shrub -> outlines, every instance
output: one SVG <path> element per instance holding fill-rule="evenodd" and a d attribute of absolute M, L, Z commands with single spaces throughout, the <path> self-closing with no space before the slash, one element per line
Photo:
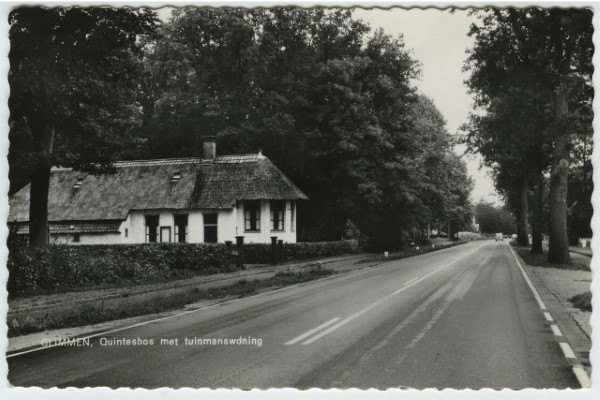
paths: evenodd
<path fill-rule="evenodd" d="M 198 274 L 207 274 L 236 271 L 236 267 L 230 258 L 229 252 L 225 244 L 195 244 L 173 243 L 121 245 L 51 245 L 45 250 L 35 252 L 24 243 L 10 240 L 8 264 L 9 276 L 7 287 L 11 298 L 40 293 L 52 293 L 94 287 L 102 287 L 165 281 L 180 272 L 193 271 Z M 355 253 L 360 250 L 357 240 L 332 242 L 312 242 L 284 244 L 284 261 L 297 261 Z M 245 263 L 268 264 L 271 260 L 271 244 L 246 244 L 244 247 Z"/>
<path fill-rule="evenodd" d="M 457 235 L 459 240 L 465 240 L 469 241 L 482 239 L 481 238 L 481 234 L 475 232 L 471 232 L 466 231 L 462 232 L 458 232 L 458 234 Z"/>
<path fill-rule="evenodd" d="M 359 241 L 355 240 L 346 240 L 347 241 L 311 242 L 285 243 L 283 246 L 283 259 L 285 262 L 292 261 L 299 261 L 318 258 L 338 256 L 340 255 L 356 253 L 360 251 Z M 244 245 L 244 257 L 245 263 L 252 264 L 266 264 L 271 262 L 271 244 L 256 244 L 253 243 Z"/>
<path fill-rule="evenodd" d="M 82 245 L 78 246 L 60 245 L 51 245 L 45 250 L 36 252 L 21 243 L 9 243 L 8 271 L 9 269 L 8 290 L 11 297 L 42 292 L 55 292 L 76 288 L 103 285 L 115 285 L 125 283 L 140 283 L 166 280 L 173 270 L 189 270 L 204 274 L 233 271 L 235 267 L 230 261 L 227 246 L 220 244 L 147 244 L 125 245 Z"/>
<path fill-rule="evenodd" d="M 588 291 L 581 294 L 576 295 L 570 298 L 569 300 L 573 305 L 573 306 L 578 308 L 583 311 L 592 311 L 592 305 L 591 300 L 592 296 L 591 291 Z"/>

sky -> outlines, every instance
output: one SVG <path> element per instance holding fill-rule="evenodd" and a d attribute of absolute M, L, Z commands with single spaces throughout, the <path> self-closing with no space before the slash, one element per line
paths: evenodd
<path fill-rule="evenodd" d="M 462 71 L 467 49 L 472 47 L 473 41 L 467 34 L 471 23 L 475 19 L 467 15 L 467 11 L 456 10 L 453 14 L 446 10 L 431 9 L 405 9 L 399 8 L 385 9 L 359 9 L 354 10 L 354 16 L 366 22 L 374 29 L 382 28 L 384 32 L 395 37 L 402 35 L 406 47 L 414 58 L 421 63 L 421 79 L 415 83 L 421 93 L 431 98 L 446 120 L 448 131 L 452 134 L 456 134 L 460 125 L 466 122 L 472 106 L 472 100 L 463 81 L 469 76 Z M 474 186 L 471 196 L 473 201 L 477 202 L 482 199 L 500 204 L 500 199 L 495 190 L 487 169 L 481 167 L 480 157 L 465 154 L 468 171 L 474 182 Z M 164 8 L 158 11 L 160 19 L 167 20 L 172 8 Z M 464 154 L 465 146 L 458 146 L 454 149 L 460 155 Z"/>

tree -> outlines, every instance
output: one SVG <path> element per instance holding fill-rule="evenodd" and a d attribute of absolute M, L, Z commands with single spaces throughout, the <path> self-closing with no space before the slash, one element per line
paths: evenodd
<path fill-rule="evenodd" d="M 172 19 L 158 31 L 158 39 L 145 47 L 148 67 L 144 93 L 149 100 L 144 108 L 147 154 L 153 157 L 197 155 L 200 135 L 216 135 L 220 150 L 233 153 L 262 151 L 307 193 L 311 201 L 298 207 L 307 228 L 299 227 L 299 239 L 321 240 L 343 237 L 349 219 L 378 247 L 394 248 L 403 244 L 414 226 L 421 229 L 437 219 L 461 221 L 469 208 L 467 176 L 461 161 L 451 155 L 451 143 L 440 114 L 431 101 L 419 96 L 411 82 L 418 77 L 419 65 L 405 49 L 401 38 L 393 38 L 380 31 L 371 32 L 369 25 L 353 19 L 350 10 L 275 8 L 265 10 L 184 8 L 174 12 Z"/>
<path fill-rule="evenodd" d="M 572 148 L 572 160 L 569 175 L 568 208 L 568 224 L 569 240 L 571 245 L 578 245 L 578 239 L 582 237 L 587 238 L 593 236 L 590 224 L 593 212 L 591 201 L 593 190 L 593 169 L 591 161 L 593 129 L 592 124 L 593 115 L 590 96 L 575 96 L 570 107 L 574 112 L 569 124 L 573 133 Z"/>
<path fill-rule="evenodd" d="M 570 263 L 567 233 L 567 192 L 572 134 L 568 122 L 573 110 L 568 107 L 575 88 L 591 87 L 591 74 L 593 69 L 591 58 L 593 51 L 592 38 L 591 9 L 551 9 L 531 8 L 526 9 L 486 9 L 479 14 L 481 25 L 473 25 L 470 34 L 475 37 L 475 46 L 468 59 L 472 67 L 471 85 L 478 88 L 481 97 L 491 97 L 509 85 L 534 87 L 539 93 L 549 97 L 553 120 L 548 129 L 551 134 L 552 142 L 550 186 L 550 211 L 549 224 L 550 242 L 548 260 L 554 263 Z"/>
<path fill-rule="evenodd" d="M 472 113 L 468 124 L 462 127 L 466 134 L 463 140 L 468 150 L 482 155 L 483 163 L 491 169 L 496 188 L 510 205 L 517 219 L 517 233 L 518 241 L 521 245 L 528 246 L 529 188 L 535 185 L 542 189 L 539 179 L 548 166 L 548 150 L 551 144 L 544 132 L 549 120 L 544 100 L 534 89 L 523 84 L 519 87 L 507 85 L 502 91 L 497 90 L 492 94 L 484 93 L 479 103 L 485 113 Z M 532 226 L 534 237 L 532 251 L 541 253 L 541 218 L 534 218 Z M 537 217 L 541 207 L 541 203 L 534 201 L 534 210 Z M 479 90 L 474 81 L 468 80 L 474 92 Z M 541 192 L 536 189 L 536 194 Z"/>
<path fill-rule="evenodd" d="M 139 66 L 136 43 L 139 35 L 149 33 L 157 22 L 154 12 L 142 9 L 112 8 L 24 8 L 14 9 L 9 15 L 11 48 L 9 54 L 10 67 L 9 78 L 11 93 L 9 100 L 11 139 L 11 170 L 22 169 L 24 160 L 31 166 L 23 174 L 30 179 L 30 242 L 36 248 L 42 248 L 48 244 L 48 197 L 51 165 L 69 166 L 92 172 L 107 172 L 110 168 L 110 163 L 117 151 L 125 146 L 131 128 L 136 122 L 140 111 L 134 97 Z"/>

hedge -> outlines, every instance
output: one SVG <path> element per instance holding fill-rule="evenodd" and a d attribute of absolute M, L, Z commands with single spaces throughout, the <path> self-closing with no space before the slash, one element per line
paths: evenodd
<path fill-rule="evenodd" d="M 11 297 L 42 292 L 55 292 L 70 288 L 86 287 L 98 285 L 104 286 L 126 283 L 140 283 L 162 281 L 169 277 L 177 269 L 194 271 L 204 274 L 233 271 L 236 267 L 230 260 L 227 248 L 222 244 L 148 244 L 126 245 L 50 245 L 46 250 L 35 252 L 24 246 L 13 246 L 9 245 L 8 271 L 9 269 L 8 290 Z"/>
<path fill-rule="evenodd" d="M 165 281 L 174 276 L 174 270 L 182 270 L 193 271 L 199 274 L 207 274 L 236 271 L 235 261 L 224 244 L 173 244 L 95 245 L 51 245 L 45 250 L 36 252 L 21 243 L 13 243 L 9 242 L 9 254 L 8 263 L 9 277 L 7 286 L 10 298 L 41 293 L 53 293 L 98 286 L 102 287 Z M 359 252 L 358 241 L 341 241 L 337 242 L 313 242 L 284 244 L 284 261 L 295 261 L 334 256 Z M 244 264 L 269 264 L 271 260 L 271 244 L 244 244 Z"/>
<path fill-rule="evenodd" d="M 346 241 L 312 242 L 283 243 L 283 262 L 298 261 L 356 253 L 360 252 L 360 247 L 357 240 L 346 240 Z M 267 264 L 271 262 L 271 244 L 256 244 L 252 243 L 244 245 L 244 259 L 246 264 Z"/>

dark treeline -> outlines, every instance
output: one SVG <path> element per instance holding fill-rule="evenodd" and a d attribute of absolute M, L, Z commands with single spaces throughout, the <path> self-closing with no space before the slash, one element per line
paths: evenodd
<path fill-rule="evenodd" d="M 469 195 L 472 185 L 463 161 L 451 151 L 455 143 L 446 130 L 443 117 L 430 100 L 418 94 L 413 84 L 419 75 L 419 63 L 408 54 L 401 38 L 393 38 L 353 18 L 350 10 L 278 8 L 260 10 L 185 8 L 175 10 L 167 23 L 151 22 L 146 11 L 122 10 L 152 26 L 149 32 L 135 24 L 110 28 L 136 34 L 135 44 L 111 55 L 116 60 L 138 60 L 132 65 L 118 63 L 101 71 L 91 65 L 90 79 L 110 85 L 116 79 L 135 83 L 135 89 L 114 100 L 124 109 L 132 110 L 119 135 L 108 134 L 92 144 L 104 150 L 99 155 L 87 150 L 86 131 L 80 137 L 63 141 L 60 133 L 56 138 L 64 152 L 44 151 L 53 163 L 86 169 L 94 161 L 110 172 L 110 160 L 123 159 L 199 156 L 202 136 L 216 136 L 220 154 L 263 152 L 312 199 L 301 206 L 300 240 L 339 239 L 357 230 L 376 248 L 399 248 L 417 231 L 436 227 L 453 232 L 470 228 L 472 217 Z M 32 179 L 27 161 L 40 152 L 22 138 L 30 138 L 28 120 L 18 117 L 18 104 L 11 104 L 11 191 Z M 12 12 L 11 46 L 30 46 L 30 42 L 15 39 L 39 33 L 29 30 L 28 13 L 20 9 Z M 109 117 L 117 111 L 95 103 L 96 99 L 75 93 L 77 99 L 54 115 L 89 106 Z M 26 86 L 28 77 L 19 75 L 16 65 L 32 63 L 11 50 L 11 90 L 17 82 Z M 70 30 L 64 19 L 71 11 L 47 9 L 36 18 L 53 18 L 53 29 Z M 66 53 L 63 45 L 45 41 L 49 52 Z M 106 121 L 95 119 L 88 129 L 100 133 Z M 71 49 L 64 58 L 78 55 L 79 43 L 70 42 Z M 83 18 L 92 20 L 100 8 L 82 11 Z M 76 32 L 96 32 L 98 27 L 88 23 Z M 12 95 L 27 104 L 29 91 Z"/>
<path fill-rule="evenodd" d="M 569 245 L 577 243 L 577 237 L 590 237 L 592 178 L 591 154 L 592 146 L 592 100 L 594 91 L 591 80 L 593 68 L 592 11 L 588 9 L 530 8 L 526 9 L 484 9 L 473 12 L 479 21 L 472 25 L 470 34 L 475 40 L 475 46 L 469 53 L 464 69 L 471 74 L 466 82 L 475 98 L 475 111 L 464 128 L 467 147 L 481 154 L 485 164 L 492 169 L 496 188 L 516 217 L 518 240 L 522 245 L 529 245 L 529 226 L 531 226 L 532 252 L 542 253 L 542 234 L 549 234 L 548 261 L 559 264 L 570 264 Z"/>
<path fill-rule="evenodd" d="M 481 200 L 474 206 L 476 220 L 479 225 L 480 232 L 486 234 L 492 234 L 496 233 L 511 234 L 516 233 L 516 224 L 513 213 L 505 207 L 496 206 L 492 203 Z"/>

